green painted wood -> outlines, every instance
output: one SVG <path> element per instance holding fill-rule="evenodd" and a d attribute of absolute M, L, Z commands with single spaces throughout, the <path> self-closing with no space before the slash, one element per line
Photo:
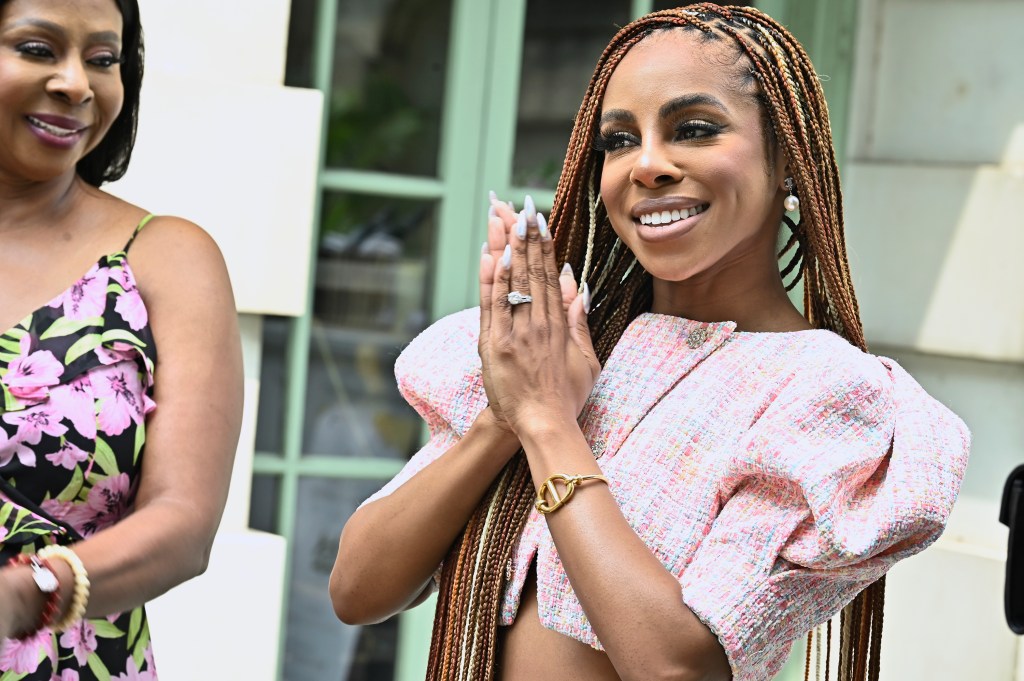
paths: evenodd
<path fill-rule="evenodd" d="M 422 199 L 439 199 L 445 194 L 445 184 L 436 178 L 398 175 L 382 172 L 337 169 L 324 169 L 321 174 L 321 187 L 325 189 L 370 195 Z"/>
<path fill-rule="evenodd" d="M 324 477 L 358 479 L 389 479 L 399 472 L 404 464 L 404 460 L 363 457 L 335 457 L 319 455 L 304 455 L 297 461 L 288 461 L 272 453 L 258 452 L 254 458 L 253 471 L 258 474 L 281 475 L 294 473 L 298 477 Z"/>
<path fill-rule="evenodd" d="M 653 0 L 631 0 L 631 7 L 630 16 L 635 19 L 651 12 L 653 8 Z M 682 0 L 679 4 L 685 4 Z"/>
<path fill-rule="evenodd" d="M 487 114 L 486 89 L 489 54 L 493 49 L 491 26 L 496 4 L 477 0 L 453 0 L 453 22 L 448 59 L 447 83 L 443 109 L 441 154 L 439 168 L 444 187 L 443 199 L 438 212 L 438 234 L 435 253 L 431 314 L 435 319 L 467 306 L 467 292 L 475 289 L 480 248 L 486 231 L 487 191 L 480 188 L 481 156 L 485 138 L 485 122 Z"/>

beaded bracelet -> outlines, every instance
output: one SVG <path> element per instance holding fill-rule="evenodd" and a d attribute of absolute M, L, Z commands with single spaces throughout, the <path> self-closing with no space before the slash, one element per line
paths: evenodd
<path fill-rule="evenodd" d="M 602 475 L 591 474 L 587 475 L 576 475 L 554 474 L 546 479 L 538 489 L 535 504 L 538 511 L 542 514 L 548 514 L 562 507 L 571 497 L 577 485 L 590 481 L 599 481 L 609 484 L 608 479 Z M 565 488 L 564 494 L 560 494 L 554 482 L 561 482 Z M 549 503 L 545 495 L 550 494 L 552 501 Z"/>
<path fill-rule="evenodd" d="M 33 580 L 46 598 L 38 625 L 17 637 L 19 641 L 30 638 L 42 629 L 51 625 L 58 612 L 60 595 L 59 590 L 59 583 L 51 566 L 47 560 L 36 555 L 20 554 L 10 558 L 9 565 L 22 565 L 30 567 L 33 572 Z"/>
<path fill-rule="evenodd" d="M 88 601 L 90 589 L 90 583 L 87 572 L 82 562 L 72 549 L 58 545 L 47 545 L 36 554 L 40 559 L 55 558 L 62 560 L 70 566 L 74 575 L 74 591 L 65 617 L 52 627 L 56 631 L 65 631 L 70 628 L 84 617 Z"/>

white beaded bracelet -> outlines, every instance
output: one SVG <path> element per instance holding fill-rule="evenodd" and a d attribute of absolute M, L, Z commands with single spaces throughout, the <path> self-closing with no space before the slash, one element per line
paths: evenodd
<path fill-rule="evenodd" d="M 87 572 L 81 560 L 73 550 L 67 547 L 58 545 L 47 545 L 37 552 L 37 556 L 41 559 L 59 559 L 65 562 L 71 567 L 74 577 L 74 591 L 66 615 L 58 622 L 51 627 L 55 631 L 66 631 L 82 619 L 86 611 L 90 590 L 90 583 Z"/>

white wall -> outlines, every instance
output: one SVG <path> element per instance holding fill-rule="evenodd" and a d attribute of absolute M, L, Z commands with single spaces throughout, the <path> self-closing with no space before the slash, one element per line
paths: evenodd
<path fill-rule="evenodd" d="M 267 680 L 276 679 L 286 549 L 284 538 L 248 530 L 249 502 L 260 370 L 262 314 L 299 315 L 306 305 L 322 104 L 320 92 L 283 87 L 289 0 L 140 0 L 147 56 L 137 143 L 128 175 L 108 190 L 156 213 L 181 215 L 198 223 L 213 235 L 224 253 L 232 279 L 240 319 L 245 365 L 245 409 L 231 492 L 207 573 L 152 602 L 149 607 L 155 654 L 162 681 L 221 679 Z"/>
<path fill-rule="evenodd" d="M 934 395 L 963 417 L 973 431 L 972 455 L 958 504 L 945 535 L 930 550 L 897 566 L 890 575 L 881 672 L 883 679 L 984 679 L 988 681 L 1018 680 L 1018 642 L 1003 622 L 1002 595 L 1006 532 L 998 522 L 999 493 L 1007 473 L 1024 459 L 1024 271 L 1024 126 L 1024 48 L 1019 28 L 1024 22 L 1024 0 L 861 0 L 848 159 L 843 180 L 851 262 L 868 338 L 876 352 L 894 356 Z"/>

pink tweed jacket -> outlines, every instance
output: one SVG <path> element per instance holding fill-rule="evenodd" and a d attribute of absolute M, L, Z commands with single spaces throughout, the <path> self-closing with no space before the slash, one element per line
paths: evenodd
<path fill-rule="evenodd" d="M 830 617 L 894 563 L 925 548 L 939 536 L 953 506 L 967 462 L 970 434 L 962 421 L 930 396 L 893 360 L 864 353 L 833 333 L 821 330 L 780 333 L 737 332 L 732 322 L 706 324 L 675 317 L 645 313 L 631 323 L 606 363 L 581 416 L 582 427 L 627 521 L 680 584 L 682 601 L 720 638 L 737 681 L 767 680 L 781 668 L 794 640 Z M 477 349 L 479 311 L 473 308 L 442 319 L 410 343 L 395 365 L 401 393 L 428 422 L 432 439 L 372 500 L 387 495 L 441 455 L 463 435 L 486 404 Z M 509 566 L 502 623 L 512 624 L 531 561 L 537 561 L 539 616 L 546 627 L 600 649 L 600 643 L 575 596 L 542 516 L 533 511 Z"/>

